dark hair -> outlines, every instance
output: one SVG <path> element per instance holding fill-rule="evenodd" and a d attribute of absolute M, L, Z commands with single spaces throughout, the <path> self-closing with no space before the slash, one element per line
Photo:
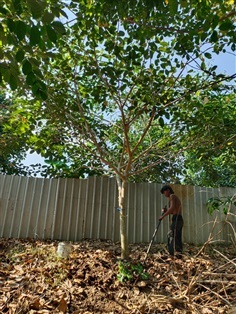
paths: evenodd
<path fill-rule="evenodd" d="M 165 193 L 163 192 L 169 190 L 171 194 L 174 194 L 174 192 L 172 188 L 168 185 L 164 185 L 166 186 L 163 186 L 160 192 L 161 192 L 161 194 Z"/>

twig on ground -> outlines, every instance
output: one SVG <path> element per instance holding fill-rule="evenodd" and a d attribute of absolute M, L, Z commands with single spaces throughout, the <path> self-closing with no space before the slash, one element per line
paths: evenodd
<path fill-rule="evenodd" d="M 215 292 L 211 289 L 204 285 L 200 283 L 199 284 L 199 285 L 206 289 L 207 290 L 208 290 L 222 300 L 227 304 L 230 305 L 232 304 L 226 299 L 222 297 L 222 296 Z"/>
<path fill-rule="evenodd" d="M 235 263 L 231 260 L 225 256 L 225 255 L 218 251 L 218 250 L 215 249 L 213 250 L 219 254 L 224 258 L 230 263 L 234 265 L 236 268 L 236 263 Z"/>

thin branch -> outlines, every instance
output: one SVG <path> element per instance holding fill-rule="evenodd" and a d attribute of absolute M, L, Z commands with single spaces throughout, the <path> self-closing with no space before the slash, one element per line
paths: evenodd
<path fill-rule="evenodd" d="M 224 255 L 220 252 L 218 250 L 214 249 L 214 251 L 218 253 L 220 255 L 230 263 L 236 267 L 236 263 L 235 263 L 231 260 L 229 259 Z"/>
<path fill-rule="evenodd" d="M 224 298 L 219 294 L 215 292 L 211 289 L 204 285 L 199 282 L 199 285 L 203 287 L 207 290 L 209 291 L 216 296 L 225 302 L 226 304 L 231 305 L 231 304 L 228 300 Z M 212 281 L 208 282 L 210 281 L 205 281 L 205 283 L 209 283 L 211 282 L 212 284 Z M 235 285 L 236 283 L 236 282 L 234 283 Z"/>

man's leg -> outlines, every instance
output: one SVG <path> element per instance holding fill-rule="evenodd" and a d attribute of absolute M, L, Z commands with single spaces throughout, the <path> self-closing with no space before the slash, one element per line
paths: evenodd
<path fill-rule="evenodd" d="M 182 237 L 183 220 L 180 220 L 176 222 L 175 239 L 175 248 L 177 252 L 182 253 L 183 250 Z"/>
<path fill-rule="evenodd" d="M 174 229 L 173 231 L 172 227 L 171 225 L 171 230 L 169 230 L 168 235 L 168 242 L 167 242 L 168 244 L 167 245 L 169 253 L 172 256 L 174 256 L 175 247 L 175 243 L 173 242 L 175 241 L 174 236 Z"/>

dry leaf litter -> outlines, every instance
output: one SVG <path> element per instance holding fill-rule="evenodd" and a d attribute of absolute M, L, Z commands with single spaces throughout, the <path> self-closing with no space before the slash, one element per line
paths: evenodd
<path fill-rule="evenodd" d="M 100 314 L 132 313 L 139 314 L 148 313 L 152 314 L 159 313 L 187 313 L 218 314 L 225 313 L 236 314 L 236 251 L 235 246 L 209 246 L 203 249 L 185 244 L 183 259 L 170 260 L 164 244 L 154 244 L 145 262 L 144 261 L 148 244 L 130 245 L 130 263 L 136 263 L 144 266 L 144 272 L 150 276 L 146 280 L 142 279 L 137 276 L 126 282 L 120 282 L 117 278 L 119 271 L 120 244 L 105 240 L 84 240 L 80 242 L 72 243 L 72 250 L 68 258 L 61 258 L 57 256 L 58 241 L 42 241 L 30 239 L 25 240 L 13 239 L 0 239 L 0 313 L 19 314 L 47 313 Z"/>

